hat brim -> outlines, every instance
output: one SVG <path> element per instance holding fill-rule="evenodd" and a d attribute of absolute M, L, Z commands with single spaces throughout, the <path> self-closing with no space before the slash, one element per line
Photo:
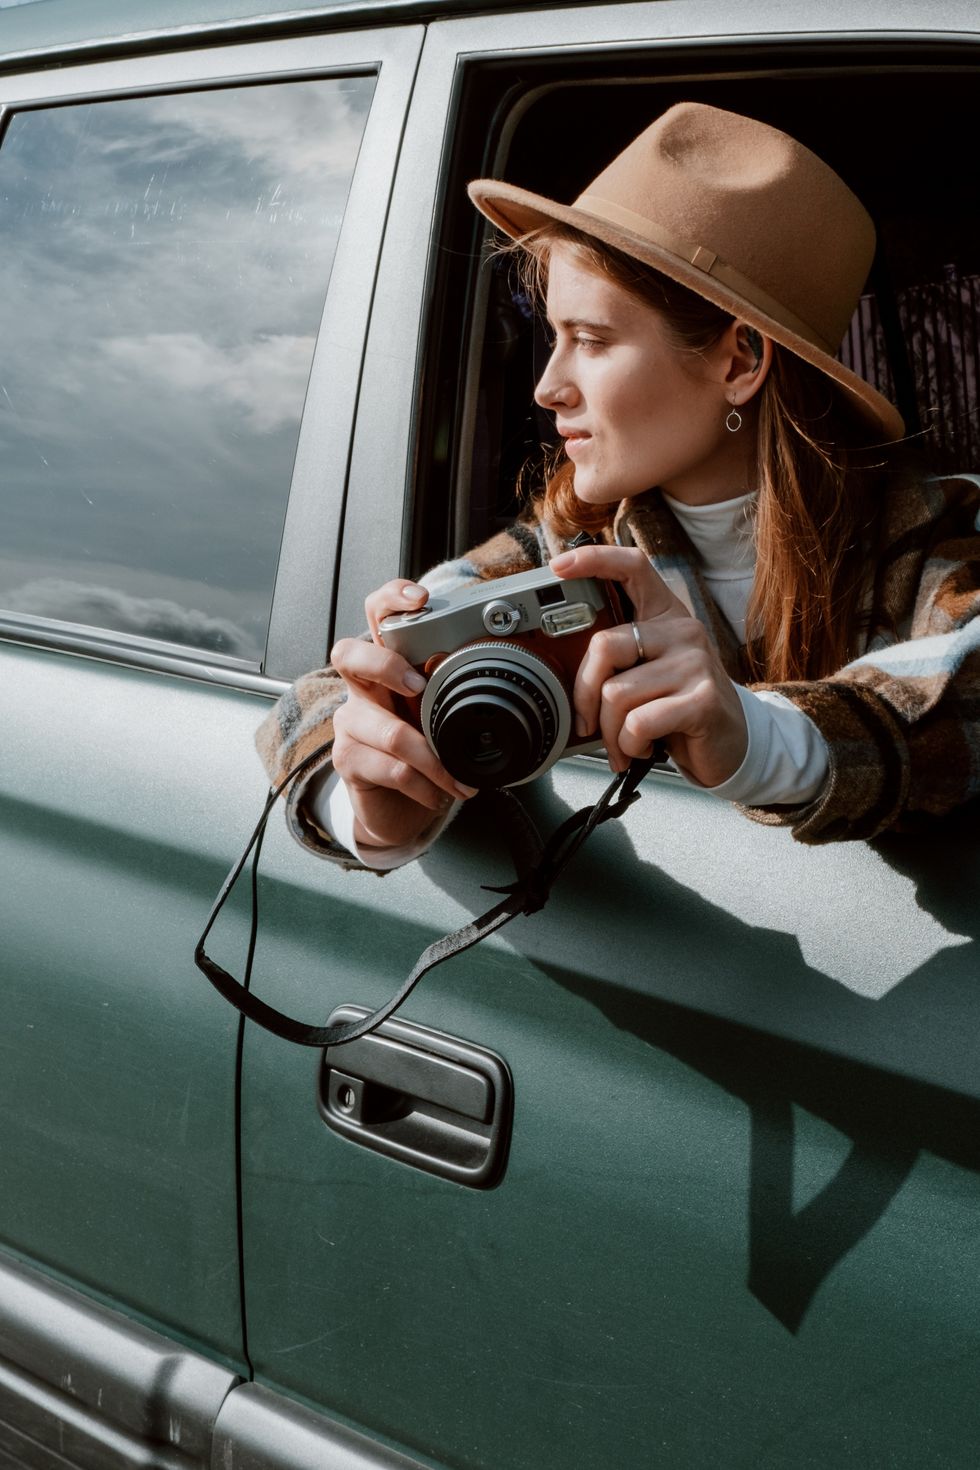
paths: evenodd
<path fill-rule="evenodd" d="M 722 283 L 663 246 L 574 205 L 564 205 L 498 180 L 475 180 L 467 188 L 475 207 L 512 239 L 518 239 L 554 221 L 575 228 L 647 264 L 751 326 L 823 372 L 851 395 L 856 408 L 882 437 L 882 442 L 893 442 L 905 436 L 904 420 L 891 402 L 840 361 Z"/>

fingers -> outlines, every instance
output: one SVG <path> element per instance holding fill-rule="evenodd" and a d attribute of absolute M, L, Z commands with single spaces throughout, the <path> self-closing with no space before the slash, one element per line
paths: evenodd
<path fill-rule="evenodd" d="M 631 682 L 623 675 L 608 683 L 602 707 L 600 731 L 612 768 L 617 771 L 624 770 L 632 759 L 649 755 L 655 741 L 668 739 L 679 732 L 704 726 L 712 695 L 709 680 L 689 681 L 667 677 L 653 678 L 646 674 Z"/>
<path fill-rule="evenodd" d="M 613 770 L 623 770 L 631 758 L 648 755 L 653 741 L 667 737 L 686 726 L 677 720 L 691 721 L 705 693 L 705 675 L 686 658 L 668 656 L 656 664 L 646 663 L 606 680 L 602 688 L 598 719 L 599 731 Z"/>
<path fill-rule="evenodd" d="M 474 794 L 473 789 L 457 783 L 436 757 L 422 733 L 393 711 L 362 700 L 349 699 L 334 715 L 333 766 L 350 787 L 381 787 L 393 790 L 432 810 L 443 809 L 449 799 L 465 799 Z"/>
<path fill-rule="evenodd" d="M 396 792 L 423 809 L 436 813 L 446 810 L 458 793 L 448 793 L 427 779 L 411 765 L 398 761 L 371 747 L 361 747 L 358 752 L 356 777 L 335 758 L 334 766 L 347 784 L 356 813 L 360 814 L 359 805 L 359 794 L 367 792 L 371 798 L 379 791 Z M 373 827 L 369 819 L 366 825 Z"/>
<path fill-rule="evenodd" d="M 404 579 L 395 579 L 374 592 L 365 600 L 365 609 L 373 640 L 372 644 L 361 638 L 345 638 L 338 641 L 331 650 L 330 663 L 351 687 L 379 702 L 377 690 L 382 689 L 394 694 L 409 695 L 420 693 L 425 686 L 424 677 L 415 670 L 398 654 L 385 648 L 379 633 L 379 625 L 384 618 L 398 612 L 413 611 L 424 605 L 428 597 L 427 589 Z"/>
<path fill-rule="evenodd" d="M 648 754 L 654 742 L 667 738 L 677 730 L 695 726 L 703 721 L 708 690 L 703 686 L 695 684 L 673 693 L 666 693 L 647 700 L 631 709 L 625 717 L 617 733 L 617 749 L 624 766 L 633 758 Z"/>
<path fill-rule="evenodd" d="M 724 676 L 716 678 L 706 674 L 702 679 L 688 680 L 673 693 L 637 705 L 627 715 L 618 733 L 618 753 L 623 769 L 630 758 L 649 753 L 653 741 L 665 740 L 672 758 L 685 775 L 707 788 L 716 787 L 731 777 L 743 763 L 748 749 L 749 739 L 745 716 L 736 687 Z"/>
<path fill-rule="evenodd" d="M 428 599 L 428 592 L 424 587 L 405 579 L 394 579 L 369 595 L 365 602 L 365 610 L 372 637 L 379 642 L 379 624 L 386 616 L 418 610 Z"/>
<path fill-rule="evenodd" d="M 703 626 L 691 617 L 665 616 L 636 623 L 645 658 L 640 664 L 637 642 L 630 623 L 599 631 L 591 640 L 576 677 L 573 697 L 576 710 L 576 732 L 583 737 L 600 724 L 600 710 L 611 697 L 618 710 L 624 698 L 637 699 L 641 684 L 651 698 L 654 691 L 665 692 L 687 676 L 695 676 L 712 660 L 709 641 Z M 613 677 L 632 670 L 633 678 L 618 681 Z"/>
<path fill-rule="evenodd" d="M 623 586 L 635 610 L 637 618 L 645 619 L 672 612 L 689 617 L 688 609 L 669 589 L 643 552 L 637 548 L 601 545 L 594 545 L 563 553 L 550 562 L 551 570 L 564 579 L 590 577 L 615 582 Z"/>
<path fill-rule="evenodd" d="M 713 652 L 706 630 L 695 619 L 665 616 L 637 624 L 646 657 L 640 662 L 632 627 L 624 624 L 594 636 L 578 673 L 574 692 L 577 732 L 582 736 L 598 728 L 614 771 L 624 769 L 631 758 L 648 754 L 653 741 L 679 735 L 698 739 L 720 737 L 730 742 L 732 709 L 739 705 L 730 681 Z"/>
<path fill-rule="evenodd" d="M 348 684 L 369 697 L 377 699 L 375 687 L 401 695 L 418 694 L 425 686 L 425 679 L 400 655 L 378 643 L 369 643 L 363 638 L 340 639 L 331 650 L 330 660 L 332 665 Z"/>
<path fill-rule="evenodd" d="M 708 787 L 720 784 L 740 767 L 749 741 L 739 695 L 720 662 L 706 630 L 662 580 L 638 548 L 598 545 L 582 547 L 555 558 L 550 566 L 559 577 L 592 577 L 621 584 L 632 602 L 643 657 L 629 622 L 593 635 L 575 682 L 576 733 L 583 739 L 598 729 L 613 769 L 621 772 L 632 758 L 649 754 L 653 741 L 664 740 L 675 762 L 693 779 Z"/>
<path fill-rule="evenodd" d="M 429 596 L 425 588 L 404 580 L 391 581 L 366 598 L 365 607 L 373 641 L 352 637 L 339 640 L 331 651 L 331 663 L 347 685 L 348 697 L 334 715 L 333 767 L 347 788 L 354 811 L 357 838 L 370 846 L 395 846 L 418 835 L 431 820 L 431 813 L 442 813 L 452 801 L 472 797 L 476 790 L 457 783 L 438 760 L 421 731 L 401 714 L 397 698 L 420 694 L 426 679 L 401 656 L 383 645 L 378 631 L 381 620 L 393 613 L 413 611 L 423 606 Z"/>

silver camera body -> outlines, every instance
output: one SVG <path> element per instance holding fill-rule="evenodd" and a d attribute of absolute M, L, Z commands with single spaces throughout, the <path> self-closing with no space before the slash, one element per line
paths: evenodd
<path fill-rule="evenodd" d="M 409 701 L 409 714 L 447 770 L 464 784 L 478 788 L 520 785 L 544 773 L 566 750 L 595 745 L 596 735 L 573 739 L 572 693 L 575 677 L 591 635 L 599 628 L 622 620 L 610 585 L 588 578 L 563 580 L 543 568 L 433 596 L 419 612 L 390 616 L 379 625 L 383 642 L 426 675 L 428 683 L 420 699 Z"/>

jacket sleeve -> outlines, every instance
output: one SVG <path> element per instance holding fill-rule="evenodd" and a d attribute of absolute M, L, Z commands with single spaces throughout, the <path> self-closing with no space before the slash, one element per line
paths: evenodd
<path fill-rule="evenodd" d="M 889 532 L 877 573 L 876 604 L 880 615 L 868 651 L 832 676 L 818 681 L 755 686 L 776 689 L 798 705 L 820 729 L 828 748 L 830 773 L 815 801 L 797 808 L 748 808 L 746 813 L 758 821 L 791 826 L 795 838 L 808 843 L 871 838 L 892 827 L 914 827 L 921 819 L 945 814 L 980 792 L 980 490 L 973 479 L 928 480 L 914 492 L 906 491 L 889 517 Z"/>
<path fill-rule="evenodd" d="M 345 867 L 363 869 L 363 865 L 312 819 L 307 800 L 312 786 L 332 768 L 330 750 L 335 712 L 346 698 L 346 687 L 337 672 L 329 667 L 302 676 L 278 701 L 256 732 L 256 745 L 273 787 L 287 778 L 289 772 L 321 746 L 323 755 L 287 788 L 285 798 L 287 827 L 293 836 L 308 850 Z M 525 571 L 542 564 L 545 541 L 531 510 L 521 519 L 465 556 L 438 565 L 419 580 L 431 592 L 444 595 L 481 581 Z"/>

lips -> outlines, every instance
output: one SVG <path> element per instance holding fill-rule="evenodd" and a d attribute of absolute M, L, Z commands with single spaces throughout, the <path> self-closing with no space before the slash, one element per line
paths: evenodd
<path fill-rule="evenodd" d="M 558 432 L 564 440 L 566 452 L 570 455 L 574 455 L 576 451 L 586 444 L 593 437 L 587 431 L 556 425 Z"/>
<path fill-rule="evenodd" d="M 575 434 L 565 436 L 565 451 L 568 456 L 573 458 L 588 445 L 591 440 L 591 436 L 587 434 Z"/>

